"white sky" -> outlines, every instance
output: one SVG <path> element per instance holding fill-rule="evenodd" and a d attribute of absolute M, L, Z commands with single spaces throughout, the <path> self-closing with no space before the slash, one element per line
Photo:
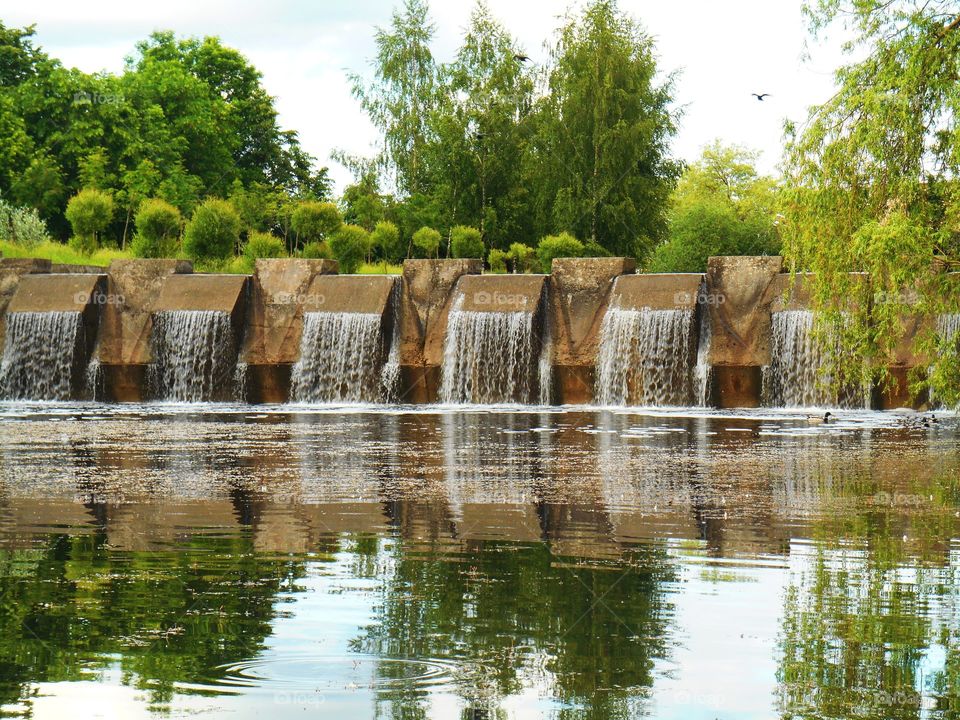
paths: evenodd
<path fill-rule="evenodd" d="M 377 135 L 350 94 L 346 71 L 369 73 L 375 26 L 388 24 L 395 0 L 352 0 L 348 2 L 281 0 L 270 2 L 167 0 L 158 4 L 125 0 L 43 0 L 33 3 L 4 0 L 0 15 L 7 26 L 37 25 L 37 44 L 65 64 L 90 72 L 104 70 L 119 72 L 135 43 L 156 29 L 171 29 L 180 35 L 218 35 L 226 44 L 242 51 L 263 74 L 266 90 L 276 97 L 282 126 L 299 131 L 303 147 L 330 168 L 339 190 L 351 179 L 348 172 L 328 158 L 334 148 L 368 156 Z M 673 148 L 675 156 L 693 161 L 704 145 L 717 138 L 761 151 L 760 170 L 773 173 L 780 159 L 784 119 L 803 120 L 809 105 L 825 100 L 833 90 L 832 70 L 842 61 L 836 43 L 810 45 L 811 61 L 801 60 L 808 34 L 800 14 L 801 0 L 620 0 L 620 7 L 640 20 L 655 40 L 663 72 L 679 70 L 675 102 L 685 110 Z M 536 63 L 545 59 L 544 42 L 551 38 L 569 4 L 564 0 L 488 0 L 488 5 Z M 474 3 L 432 0 L 432 13 L 437 29 L 434 53 L 440 61 L 452 59 Z M 762 104 L 751 96 L 751 92 L 772 93 Z"/>

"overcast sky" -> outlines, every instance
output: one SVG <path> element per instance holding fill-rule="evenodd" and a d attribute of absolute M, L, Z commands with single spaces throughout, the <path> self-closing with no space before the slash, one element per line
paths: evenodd
<path fill-rule="evenodd" d="M 181 35 L 218 35 L 225 43 L 242 51 L 263 74 L 266 91 L 275 96 L 282 126 L 299 131 L 304 148 L 329 167 L 340 190 L 351 176 L 328 157 L 335 147 L 356 154 L 369 154 L 377 135 L 350 94 L 346 71 L 369 73 L 375 26 L 388 24 L 395 0 L 350 0 L 346 2 L 279 0 L 268 2 L 169 0 L 159 2 L 43 0 L 8 4 L 1 13 L 7 26 L 37 25 L 37 41 L 47 53 L 85 71 L 119 71 L 135 43 L 156 29 L 171 29 Z M 635 16 L 655 39 L 662 71 L 679 71 L 675 103 L 684 110 L 673 148 L 675 156 L 692 161 L 715 138 L 761 150 L 760 169 L 772 173 L 780 160 L 784 119 L 803 120 L 808 106 L 828 98 L 833 88 L 832 72 L 842 59 L 835 43 L 810 45 L 811 60 L 802 60 L 807 34 L 800 12 L 801 0 L 688 0 L 682 3 L 659 0 L 621 0 L 620 7 Z M 570 3 L 541 0 L 488 0 L 488 5 L 536 63 L 545 60 L 544 42 L 550 40 Z M 459 45 L 473 2 L 432 2 L 432 14 L 437 28 L 434 52 L 439 61 L 449 60 Z M 751 96 L 752 92 L 772 94 L 762 104 Z"/>

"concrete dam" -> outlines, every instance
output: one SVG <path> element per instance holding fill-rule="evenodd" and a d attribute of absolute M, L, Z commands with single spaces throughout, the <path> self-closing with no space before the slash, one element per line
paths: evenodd
<path fill-rule="evenodd" d="M 636 274 L 633 260 L 622 258 L 555 259 L 550 274 L 483 274 L 480 260 L 406 260 L 401 275 L 338 275 L 336 261 L 277 258 L 257 261 L 253 275 L 197 274 L 189 262 L 174 260 L 116 260 L 107 268 L 56 266 L 41 260 L 0 259 L 0 333 L 3 341 L 0 392 L 6 400 L 94 400 L 107 402 L 394 403 L 743 407 L 778 406 L 836 406 L 884 409 L 921 404 L 907 389 L 907 374 L 924 363 L 910 348 L 921 322 L 906 320 L 902 347 L 889 359 L 892 387 L 830 394 L 818 378 L 824 355 L 814 335 L 812 310 L 803 280 L 785 273 L 779 257 L 711 257 L 706 274 Z M 935 320 L 939 331 L 960 337 L 960 316 L 946 315 Z"/>

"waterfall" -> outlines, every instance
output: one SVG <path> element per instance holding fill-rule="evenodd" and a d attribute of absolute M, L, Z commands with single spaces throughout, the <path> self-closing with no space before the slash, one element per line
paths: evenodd
<path fill-rule="evenodd" d="M 440 398 L 443 403 L 471 403 L 488 404 L 517 402 L 530 404 L 540 397 L 540 393 L 533 391 L 538 368 L 534 356 L 534 312 L 526 310 L 508 311 L 462 311 L 463 296 L 459 295 L 449 314 L 444 345 Z"/>
<path fill-rule="evenodd" d="M 0 368 L 0 385 L 5 399 L 54 400 L 68 400 L 72 395 L 74 372 L 82 358 L 84 336 L 81 312 L 14 312 L 7 315 L 5 342 Z"/>
<path fill-rule="evenodd" d="M 945 340 L 960 340 L 960 313 L 940 314 L 937 319 L 936 328 L 938 335 Z"/>
<path fill-rule="evenodd" d="M 219 311 L 181 311 L 156 312 L 153 317 L 152 341 L 154 362 L 149 369 L 150 385 L 155 396 L 162 399 L 184 402 L 197 402 L 231 398 L 237 355 L 237 348 L 229 313 Z"/>
<path fill-rule="evenodd" d="M 381 372 L 381 384 L 384 402 L 391 402 L 397 400 L 400 388 L 400 350 L 401 334 L 400 317 L 401 283 L 398 278 L 394 283 L 391 293 L 391 339 L 388 353 Z"/>
<path fill-rule="evenodd" d="M 697 405 L 704 408 L 710 405 L 710 394 L 711 368 L 709 364 L 709 356 L 712 338 L 712 329 L 709 309 L 706 304 L 700 304 L 700 312 L 699 333 L 695 368 L 694 369 L 695 393 Z M 705 292 L 701 292 L 700 296 L 705 296 Z"/>
<path fill-rule="evenodd" d="M 384 358 L 381 315 L 373 313 L 325 312 L 305 313 L 301 345 L 300 358 L 293 368 L 291 383 L 291 399 L 296 402 L 326 403 L 347 402 L 379 402 L 382 398 L 382 379 L 381 374 Z"/>
<path fill-rule="evenodd" d="M 538 367 L 539 397 L 539 404 L 545 406 L 550 405 L 552 401 L 552 387 L 553 383 L 552 374 L 553 365 L 552 350 L 553 346 L 552 329 L 552 321 L 549 315 L 550 304 L 549 299 L 549 286 L 545 286 L 544 295 L 544 305 L 545 311 L 542 326 L 540 352 Z"/>
<path fill-rule="evenodd" d="M 868 390 L 847 389 L 839 392 L 830 387 L 829 377 L 822 375 L 822 369 L 829 364 L 829 351 L 814 333 L 814 316 L 810 310 L 791 310 L 772 313 L 771 364 L 763 370 L 763 388 L 764 404 L 779 407 L 829 406 L 864 407 L 869 405 Z"/>
<path fill-rule="evenodd" d="M 602 405 L 644 405 L 649 406 L 688 405 L 695 400 L 693 369 L 694 365 L 693 330 L 696 313 L 694 309 L 653 310 L 648 308 L 633 311 L 611 306 L 607 311 L 601 326 L 596 375 L 596 399 Z"/>

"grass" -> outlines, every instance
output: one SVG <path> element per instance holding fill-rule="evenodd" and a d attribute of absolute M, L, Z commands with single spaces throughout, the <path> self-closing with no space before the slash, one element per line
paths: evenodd
<path fill-rule="evenodd" d="M 28 258 L 47 259 L 56 264 L 89 265 L 107 267 L 113 259 L 130 259 L 134 257 L 129 250 L 121 250 L 114 248 L 101 248 L 90 256 L 79 253 L 65 244 L 53 241 L 46 241 L 32 248 L 28 248 L 6 241 L 0 240 L 0 256 L 7 258 Z M 223 260 L 194 260 L 194 267 L 197 272 L 243 274 L 251 274 L 253 270 L 253 261 L 242 255 Z M 402 274 L 402 265 L 379 263 L 363 263 L 357 271 L 358 274 Z"/>

